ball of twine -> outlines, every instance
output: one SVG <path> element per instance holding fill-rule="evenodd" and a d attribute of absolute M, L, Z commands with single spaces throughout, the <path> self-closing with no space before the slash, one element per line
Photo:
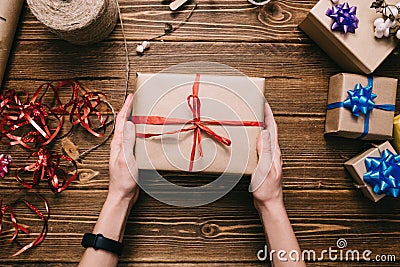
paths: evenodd
<path fill-rule="evenodd" d="M 105 39 L 113 30 L 117 22 L 118 17 L 117 0 L 27 0 L 30 9 L 37 19 L 53 32 L 61 38 L 73 44 L 84 45 L 95 43 Z"/>

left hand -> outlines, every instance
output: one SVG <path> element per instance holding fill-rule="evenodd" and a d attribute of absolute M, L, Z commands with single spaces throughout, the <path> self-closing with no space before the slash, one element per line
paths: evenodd
<path fill-rule="evenodd" d="M 128 199 L 134 203 L 136 202 L 139 194 L 139 188 L 137 184 L 138 178 L 138 168 L 133 152 L 136 139 L 136 135 L 135 126 L 129 119 L 131 115 L 132 107 L 133 95 L 129 94 L 116 119 L 116 123 L 114 135 L 110 147 L 110 152 L 109 169 L 110 173 L 109 192 L 112 196 L 124 199 Z"/>

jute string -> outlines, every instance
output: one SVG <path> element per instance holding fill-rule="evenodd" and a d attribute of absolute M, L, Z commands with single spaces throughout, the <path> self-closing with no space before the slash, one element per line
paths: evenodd
<path fill-rule="evenodd" d="M 117 2 L 114 0 L 27 0 L 30 9 L 37 19 L 53 32 L 61 38 L 73 44 L 84 45 L 95 43 L 105 39 L 112 31 L 117 23 L 118 13 Z"/>

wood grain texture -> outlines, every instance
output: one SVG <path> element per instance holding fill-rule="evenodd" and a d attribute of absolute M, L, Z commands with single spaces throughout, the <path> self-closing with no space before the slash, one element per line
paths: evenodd
<path fill-rule="evenodd" d="M 324 124 L 324 118 L 294 117 L 276 117 L 278 125 L 280 140 L 284 163 L 284 187 L 292 189 L 303 189 L 307 188 L 314 189 L 324 188 L 341 189 L 354 189 L 353 180 L 345 171 L 343 167 L 343 163 L 369 146 L 362 141 L 348 140 L 340 138 L 324 138 L 323 134 Z M 108 184 L 108 167 L 109 145 L 107 144 L 88 155 L 79 166 L 82 168 L 94 169 L 100 171 L 100 175 L 87 183 L 82 184 L 77 181 L 72 184 L 70 188 L 106 189 Z M 187 186 L 205 183 L 207 181 L 211 181 L 216 177 L 208 177 L 204 175 L 198 176 L 185 173 L 167 173 L 165 174 L 171 181 L 183 183 Z M 80 128 L 77 129 L 70 138 L 78 147 L 80 152 L 84 151 L 100 141 L 95 138 L 91 138 L 91 135 Z M 16 147 L 10 147 L 3 151 L 14 155 L 14 166 L 18 166 L 23 167 L 26 163 L 26 159 L 29 154 L 26 150 Z M 19 185 L 12 176 L 8 176 L 0 184 L 0 188 L 18 188 Z M 52 148 L 55 152 L 62 153 L 59 142 Z M 44 188 L 47 185 L 43 183 Z"/>
<path fill-rule="evenodd" d="M 236 69 L 249 76 L 266 78 L 266 90 L 265 95 L 276 115 L 303 115 L 324 116 L 327 98 L 328 81 L 330 76 L 340 72 L 339 68 L 321 51 L 313 45 L 307 44 L 240 43 L 174 42 L 155 43 L 149 52 L 141 56 L 136 55 L 135 50 L 136 43 L 129 43 L 129 47 L 131 63 L 130 84 L 130 93 L 135 89 L 135 72 L 158 72 L 176 64 L 194 61 L 210 61 L 225 64 Z M 61 41 L 22 41 L 17 43 L 13 56 L 11 56 L 8 75 L 9 82 L 5 84 L 5 88 L 25 88 L 31 91 L 45 80 L 59 80 L 74 77 L 86 82 L 89 87 L 108 93 L 111 102 L 117 110 L 121 107 L 124 92 L 125 62 L 122 42 L 104 42 L 88 47 L 77 47 Z M 400 61 L 394 56 L 388 58 L 376 73 L 377 76 L 384 75 L 395 77 L 400 77 Z M 33 83 L 26 81 L 37 80 Z M 34 65 L 34 71 L 30 71 Z"/>
<path fill-rule="evenodd" d="M 374 254 L 394 254 L 400 260 L 399 245 L 400 202 L 387 197 L 375 205 L 354 188 L 352 178 L 344 171 L 343 162 L 369 147 L 367 142 L 323 137 L 328 78 L 341 71 L 297 26 L 317 0 L 286 0 L 274 1 L 263 7 L 256 7 L 243 0 L 199 0 L 199 6 L 187 24 L 161 41 L 153 42 L 150 50 L 141 57 L 135 53 L 136 44 L 163 32 L 165 23 L 177 23 L 187 16 L 190 6 L 172 14 L 168 9 L 166 0 L 119 0 L 126 32 L 131 66 L 129 92 L 134 91 L 136 81 L 135 72 L 159 72 L 173 65 L 190 61 L 212 61 L 232 66 L 247 75 L 266 78 L 266 97 L 276 116 L 284 164 L 284 190 L 286 207 L 302 249 L 314 249 L 318 252 L 336 246 L 337 238 L 346 238 L 349 249 L 372 250 Z M 191 209 L 167 206 L 142 192 L 139 201 L 129 217 L 125 239 L 126 250 L 119 266 L 161 266 L 218 267 L 266 266 L 256 258 L 257 252 L 264 247 L 265 240 L 259 218 L 253 206 L 251 195 L 248 191 L 249 177 L 244 177 L 229 194 L 218 201 L 205 206 Z M 121 108 L 124 96 L 125 60 L 121 25 L 103 42 L 89 47 L 77 47 L 60 40 L 50 33 L 36 20 L 25 5 L 3 88 L 32 91 L 44 81 L 77 78 L 94 90 L 104 92 L 117 111 Z M 83 252 L 79 242 L 83 234 L 92 230 L 107 193 L 109 143 L 89 154 L 78 166 L 99 171 L 100 175 L 86 183 L 75 182 L 61 195 L 53 195 L 43 183 L 40 191 L 48 200 L 52 209 L 48 236 L 43 244 L 15 258 L 4 259 L 3 255 L 9 255 L 18 249 L 6 243 L 11 233 L 7 230 L 0 238 L 0 266 L 76 266 Z M 197 186 L 213 181 L 217 176 L 180 173 L 161 173 L 171 182 L 185 186 Z M 393 53 L 375 73 L 379 76 L 400 77 L 400 60 Z M 78 127 L 70 138 L 82 152 L 100 141 Z M 332 262 L 326 260 L 322 262 L 309 262 L 307 266 L 395 266 L 399 263 L 370 262 L 366 263 Z M 1 145 L 0 152 L 13 154 L 14 168 L 25 164 L 30 153 L 20 148 Z M 32 226 L 32 236 L 38 231 L 40 225 L 34 215 L 21 208 L 17 208 L 17 215 L 21 222 Z M 20 187 L 11 175 L 0 181 L 0 198 L 16 192 Z M 50 149 L 61 153 L 59 140 Z M 399 110 L 400 97 L 397 97 L 397 114 Z M 153 186 L 159 186 L 159 181 L 153 180 Z M 29 237 L 22 237 L 21 241 L 29 241 Z M 61 93 L 63 100 L 69 96 Z"/>
<path fill-rule="evenodd" d="M 209 262 L 211 250 L 213 262 L 242 262 L 257 263 L 256 252 L 263 248 L 265 241 L 257 213 L 253 207 L 251 195 L 245 191 L 235 189 L 217 202 L 198 208 L 178 208 L 165 205 L 149 197 L 144 192 L 129 218 L 124 241 L 126 248 L 122 262 Z M 285 201 L 289 216 L 302 248 L 321 251 L 335 245 L 338 238 L 345 237 L 350 248 L 362 250 L 370 249 L 377 253 L 396 253 L 396 247 L 392 245 L 397 243 L 400 204 L 388 198 L 376 205 L 363 198 L 360 193 L 353 190 L 285 190 Z M 49 234 L 44 245 L 24 254 L 23 260 L 58 262 L 78 262 L 83 250 L 80 246 L 80 240 L 84 232 L 91 231 L 100 211 L 106 192 L 97 190 L 83 191 L 70 190 L 56 196 L 49 192 L 43 192 L 52 208 Z M 32 215 L 17 209 L 19 216 L 22 220 L 33 217 Z M 1 239 L 3 243 L 11 235 L 3 235 Z M 46 257 L 51 252 L 52 258 Z M 22 241 L 28 240 L 21 237 Z"/>
<path fill-rule="evenodd" d="M 297 26 L 305 17 L 307 13 L 317 1 L 309 0 L 296 1 L 292 0 L 274 1 L 263 7 L 254 6 L 246 1 L 238 0 L 222 0 L 217 1 L 205 0 L 198 0 L 199 4 L 189 22 L 172 34 L 163 38 L 164 41 L 215 41 L 278 42 L 282 41 L 295 42 L 310 42 Z M 171 23 L 175 25 L 185 19 L 193 4 L 194 0 L 175 13 L 170 11 L 167 5 L 168 1 L 148 0 L 133 1 L 123 0 L 120 2 L 122 17 L 129 40 L 142 41 L 163 33 L 165 23 Z M 36 19 L 26 6 L 25 13 L 18 39 L 42 40 L 57 39 L 54 35 L 48 32 Z M 113 41 L 122 39 L 122 32 L 118 29 L 107 39 Z"/>

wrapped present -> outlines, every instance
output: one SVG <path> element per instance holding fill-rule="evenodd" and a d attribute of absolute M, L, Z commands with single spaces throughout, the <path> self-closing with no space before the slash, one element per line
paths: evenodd
<path fill-rule="evenodd" d="M 342 73 L 330 77 L 325 129 L 325 134 L 340 136 L 348 138 L 358 138 L 366 140 L 389 140 L 392 136 L 393 122 L 397 85 L 397 79 L 391 78 L 366 76 L 355 74 Z"/>
<path fill-rule="evenodd" d="M 136 124 L 137 139 L 135 147 L 135 156 L 139 169 L 183 171 L 200 171 L 210 173 L 220 173 L 251 174 L 257 164 L 258 158 L 256 148 L 257 138 L 263 126 L 264 110 L 264 79 L 241 76 L 223 76 L 184 74 L 150 74 L 138 73 L 137 82 L 138 88 L 134 96 L 132 121 Z"/>
<path fill-rule="evenodd" d="M 17 26 L 19 20 L 19 16 L 24 2 L 24 0 L 2 0 L 0 3 L 0 85 L 1 85 L 3 78 L 4 73 L 6 68 L 9 55 L 13 42 L 14 36 Z"/>
<path fill-rule="evenodd" d="M 394 149 L 387 140 L 386 142 L 378 146 L 372 148 L 346 162 L 345 166 L 355 180 L 357 187 L 361 189 L 364 195 L 373 201 L 376 202 L 386 196 L 398 197 L 400 193 L 400 155 L 397 155 Z"/>
<path fill-rule="evenodd" d="M 305 19 L 299 26 L 308 35 L 340 66 L 346 71 L 352 72 L 369 74 L 373 72 L 395 48 L 397 44 L 397 40 L 393 37 L 389 38 L 379 39 L 375 37 L 374 28 L 374 23 L 377 18 L 382 17 L 374 8 L 370 8 L 372 0 L 348 0 L 342 3 L 335 5 L 329 0 L 320 0 L 311 10 Z M 394 0 L 389 0 L 387 4 L 395 4 Z"/>
<path fill-rule="evenodd" d="M 394 118 L 393 123 L 393 143 L 394 147 L 399 154 L 400 148 L 400 115 L 398 115 Z"/>

